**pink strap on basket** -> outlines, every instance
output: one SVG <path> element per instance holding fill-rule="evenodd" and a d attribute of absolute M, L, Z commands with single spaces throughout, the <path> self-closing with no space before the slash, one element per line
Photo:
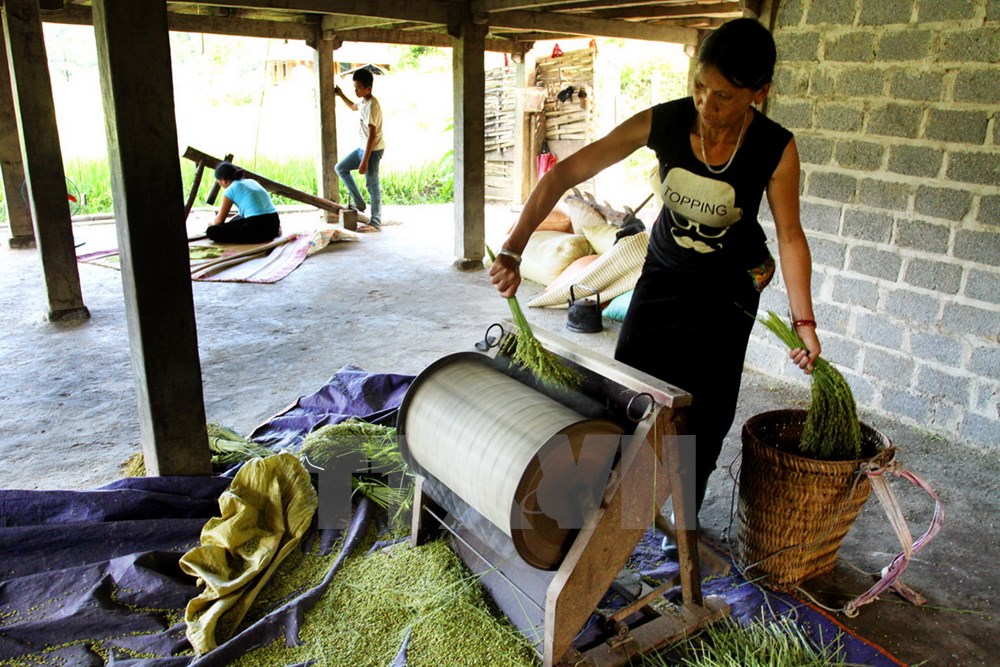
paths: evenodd
<path fill-rule="evenodd" d="M 922 596 L 905 585 L 899 578 L 906 568 L 911 558 L 933 539 L 943 524 L 945 513 L 939 497 L 927 483 L 909 470 L 902 469 L 894 457 L 886 465 L 880 466 L 870 462 L 863 464 L 861 472 L 868 476 L 873 488 L 881 503 L 903 549 L 881 572 L 881 579 L 866 592 L 847 603 L 842 611 L 850 618 L 858 615 L 858 608 L 875 600 L 879 595 L 887 590 L 892 589 L 913 604 L 922 604 L 926 601 Z M 927 530 L 920 538 L 914 541 L 895 495 L 884 476 L 886 473 L 909 480 L 913 484 L 921 488 L 935 500 L 934 514 Z"/>

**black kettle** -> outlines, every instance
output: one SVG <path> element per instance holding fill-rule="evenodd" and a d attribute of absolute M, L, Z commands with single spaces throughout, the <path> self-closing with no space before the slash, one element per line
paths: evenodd
<path fill-rule="evenodd" d="M 571 285 L 567 321 L 567 328 L 572 331 L 580 333 L 595 333 L 603 330 L 602 313 L 600 306 L 600 292 L 584 285 Z M 591 292 L 592 296 L 576 299 L 574 287 L 582 288 Z"/>

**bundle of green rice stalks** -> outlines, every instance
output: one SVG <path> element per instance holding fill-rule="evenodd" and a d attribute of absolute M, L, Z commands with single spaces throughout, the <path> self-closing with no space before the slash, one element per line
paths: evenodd
<path fill-rule="evenodd" d="M 213 422 L 207 425 L 207 430 L 210 450 L 212 454 L 212 465 L 223 466 L 234 464 L 257 457 L 266 457 L 276 453 L 264 446 L 253 442 L 245 438 L 231 429 L 220 424 Z"/>
<path fill-rule="evenodd" d="M 216 467 L 227 467 L 255 457 L 266 457 L 276 453 L 268 448 L 248 440 L 230 428 L 214 422 L 206 425 L 212 465 Z M 135 452 L 121 465 L 123 477 L 142 477 L 147 475 L 142 452 Z"/>
<path fill-rule="evenodd" d="M 334 466 L 336 458 L 355 455 L 366 459 L 369 467 L 374 468 L 375 475 L 356 475 L 351 479 L 354 492 L 363 494 L 383 508 L 396 507 L 402 511 L 409 507 L 412 497 L 412 487 L 408 484 L 392 487 L 385 479 L 401 478 L 408 470 L 398 448 L 395 428 L 371 423 L 356 419 L 350 419 L 343 422 L 324 426 L 308 434 L 303 441 L 300 454 L 304 461 L 313 467 L 322 470 Z"/>
<path fill-rule="evenodd" d="M 533 333 L 516 297 L 508 297 L 508 302 L 514 322 L 518 330 L 516 341 L 509 336 L 505 341 L 505 347 L 501 348 L 501 352 L 511 355 L 512 362 L 530 372 L 542 382 L 550 386 L 577 389 L 582 385 L 582 376 L 575 370 L 566 365 L 555 355 L 544 348 Z M 491 261 L 495 261 L 495 255 L 487 245 L 487 251 Z"/>
<path fill-rule="evenodd" d="M 849 385 L 843 375 L 821 356 L 814 363 L 811 375 L 811 404 L 807 413 L 800 444 L 801 454 L 812 458 L 824 460 L 853 460 L 861 457 L 861 426 L 858 418 L 856 402 Z M 773 311 L 768 311 L 768 318 L 759 320 L 791 349 L 806 347 L 792 327 Z"/>
<path fill-rule="evenodd" d="M 672 665 L 691 667 L 848 667 L 839 638 L 825 646 L 817 647 L 796 623 L 786 616 L 772 621 L 756 620 L 745 627 L 728 618 L 708 626 L 703 632 L 688 640 L 686 644 L 674 647 L 668 655 L 680 654 L 679 658 L 669 660 L 663 656 L 656 655 L 645 658 L 642 664 L 646 667 L 665 667 Z"/>

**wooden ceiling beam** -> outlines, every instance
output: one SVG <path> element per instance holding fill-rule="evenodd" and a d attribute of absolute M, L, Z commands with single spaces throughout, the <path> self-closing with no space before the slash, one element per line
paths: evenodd
<path fill-rule="evenodd" d="M 657 20 L 691 18 L 712 18 L 722 16 L 740 17 L 744 13 L 740 2 L 719 2 L 708 4 L 693 4 L 673 5 L 659 4 L 647 5 L 625 8 L 606 9 L 597 11 L 592 15 L 600 18 L 630 20 Z"/>
<path fill-rule="evenodd" d="M 319 14 L 338 14 L 359 17 L 367 17 L 407 21 L 415 21 L 432 24 L 447 24 L 457 10 L 461 9 L 461 4 L 428 0 L 235 0 L 210 0 L 210 2 L 170 2 L 171 5 L 195 4 L 248 9 L 265 9 L 271 11 Z"/>
<path fill-rule="evenodd" d="M 401 22 L 388 19 L 384 19 L 369 17 L 350 16 L 341 14 L 323 15 L 321 21 L 323 31 L 332 30 L 337 31 L 379 28 L 396 29 Z M 426 27 L 426 23 L 421 25 Z"/>
<path fill-rule="evenodd" d="M 167 17 L 169 30 L 177 32 L 185 32 L 308 41 L 316 36 L 316 24 L 292 22 L 252 20 L 170 12 Z M 43 21 L 50 23 L 93 26 L 91 7 L 76 5 L 66 5 L 64 9 L 43 14 Z"/>
<path fill-rule="evenodd" d="M 470 0 L 470 10 L 473 15 L 488 13 L 495 13 L 518 10 L 528 10 L 544 8 L 549 9 L 557 9 L 565 5 L 580 4 L 580 0 L 553 0 L 549 1 L 539 0 Z M 607 0 L 601 0 L 606 4 Z"/>
<path fill-rule="evenodd" d="M 505 28 L 536 31 L 546 33 L 564 33 L 582 36 L 598 36 L 696 45 L 698 40 L 697 30 L 689 28 L 634 22 L 618 21 L 565 14 L 546 12 L 520 11 L 512 11 L 499 14 L 491 14 L 487 20 L 492 30 Z"/>
<path fill-rule="evenodd" d="M 395 26 L 384 29 L 387 23 L 405 22 L 426 27 L 446 27 L 455 22 L 461 4 L 433 0 L 263 0 L 213 0 L 212 6 L 221 8 L 297 12 L 296 19 L 305 11 L 307 22 L 238 18 L 182 12 L 199 4 L 199 12 L 208 6 L 202 3 L 170 2 L 176 10 L 168 13 L 169 29 L 175 31 L 311 41 L 314 37 L 317 25 L 321 20 L 325 30 L 334 30 L 349 40 L 423 45 L 450 46 L 438 43 L 442 38 L 433 30 L 402 31 Z M 505 30 L 527 33 L 532 41 L 544 38 L 575 36 L 596 36 L 678 43 L 688 45 L 697 44 L 697 29 L 673 23 L 640 22 L 639 18 L 686 18 L 669 12 L 651 15 L 647 8 L 640 7 L 623 16 L 620 6 L 616 14 L 597 17 L 558 12 L 512 10 L 478 16 L 495 33 Z M 92 24 L 90 7 L 68 4 L 63 10 L 47 13 L 43 20 L 54 23 Z M 712 13 L 740 6 L 739 2 L 716 2 L 701 6 L 708 9 L 704 18 L 711 24 Z M 488 50 L 503 52 L 514 52 L 506 39 L 493 39 Z M 525 0 L 485 0 L 480 6 L 495 6 L 499 3 Z M 307 12 L 325 10 L 324 15 L 310 16 Z M 656 4 L 662 9 L 669 9 L 668 5 Z"/>
<path fill-rule="evenodd" d="M 424 31 L 400 30 L 380 30 L 357 29 L 334 32 L 336 39 L 344 41 L 398 44 L 450 48 L 455 47 L 455 39 L 444 31 L 440 33 Z M 520 41 L 503 39 L 487 38 L 485 42 L 485 50 L 489 52 L 520 54 L 531 48 Z"/>

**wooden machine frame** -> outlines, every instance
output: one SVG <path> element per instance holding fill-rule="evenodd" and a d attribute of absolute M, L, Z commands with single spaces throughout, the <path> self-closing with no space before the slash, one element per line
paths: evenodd
<path fill-rule="evenodd" d="M 634 437 L 623 439 L 622 449 L 599 507 L 590 512 L 557 571 L 544 573 L 509 555 L 494 562 L 489 545 L 474 544 L 471 535 L 449 528 L 454 535 L 456 551 L 481 579 L 500 607 L 522 631 L 531 627 L 545 666 L 578 665 L 613 667 L 627 664 L 632 657 L 661 648 L 730 613 L 722 598 L 702 596 L 697 531 L 683 523 L 689 512 L 684 503 L 693 493 L 671 493 L 694 483 L 694 476 L 682 474 L 678 436 L 684 435 L 684 409 L 692 399 L 688 393 L 550 332 L 536 331 L 536 336 L 545 348 L 580 370 L 586 376 L 585 386 L 596 387 L 602 401 L 627 400 L 629 410 L 635 397 L 648 397 L 641 418 L 633 417 Z M 680 579 L 650 590 L 648 586 L 625 608 L 602 618 L 607 639 L 580 652 L 572 645 L 613 583 L 649 526 L 664 524 L 658 510 L 673 496 Z M 425 543 L 446 525 L 447 512 L 428 493 L 428 479 L 417 477 L 411 539 L 414 545 Z M 667 612 L 654 610 L 651 605 L 679 582 L 682 606 Z M 500 335 L 479 345 L 495 358 L 505 336 L 515 336 L 513 326 L 505 322 Z M 514 600 L 498 600 L 495 584 L 501 579 L 518 590 Z M 626 619 L 641 610 L 648 619 L 636 627 L 628 627 Z"/>

